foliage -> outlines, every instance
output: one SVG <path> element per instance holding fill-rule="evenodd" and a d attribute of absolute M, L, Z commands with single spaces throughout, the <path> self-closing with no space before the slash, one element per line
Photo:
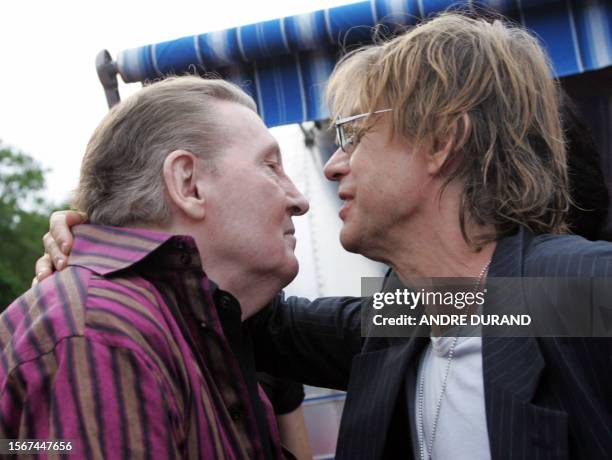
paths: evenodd
<path fill-rule="evenodd" d="M 34 274 L 34 263 L 43 253 L 41 237 L 48 230 L 48 217 L 52 210 L 51 205 L 45 202 L 41 195 L 44 185 L 44 170 L 30 156 L 13 150 L 0 144 L 0 311 L 30 287 Z"/>

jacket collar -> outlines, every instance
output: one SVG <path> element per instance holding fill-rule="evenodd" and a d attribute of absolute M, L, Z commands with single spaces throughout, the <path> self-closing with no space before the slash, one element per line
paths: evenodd
<path fill-rule="evenodd" d="M 520 452 L 533 451 L 532 438 L 538 438 L 542 433 L 537 432 L 550 425 L 553 416 L 551 412 L 543 410 L 532 403 L 545 363 L 538 341 L 535 337 L 485 337 L 482 343 L 484 391 L 487 422 L 492 458 L 503 458 L 514 449 Z M 522 277 L 525 272 L 525 258 L 533 235 L 527 230 L 521 228 L 516 235 L 500 239 L 495 250 L 489 273 L 489 277 Z M 515 289 L 495 301 L 517 303 L 527 305 L 522 290 Z M 507 436 L 507 432 L 517 432 L 516 437 Z M 526 420 L 533 424 L 528 432 Z M 560 419 L 554 423 L 563 423 Z"/>
<path fill-rule="evenodd" d="M 485 390 L 495 388 L 513 395 L 524 401 L 529 401 L 533 396 L 541 372 L 544 366 L 544 360 L 541 354 L 538 343 L 535 337 L 491 337 L 484 335 L 483 340 L 483 370 L 485 385 Z M 493 256 L 489 273 L 489 277 L 503 278 L 514 278 L 523 276 L 524 270 L 524 262 L 526 250 L 533 236 L 530 232 L 521 228 L 516 235 L 499 239 Z M 527 311 L 525 295 L 523 289 L 496 289 L 495 298 L 489 299 L 492 303 L 501 306 L 505 304 L 513 306 L 513 310 Z M 517 369 L 523 369 L 523 372 L 517 373 Z"/>

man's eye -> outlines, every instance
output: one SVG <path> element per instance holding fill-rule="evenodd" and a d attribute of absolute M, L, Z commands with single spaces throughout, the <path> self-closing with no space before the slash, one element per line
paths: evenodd
<path fill-rule="evenodd" d="M 355 132 L 348 137 L 346 141 L 346 145 L 352 148 L 355 148 L 359 143 L 361 139 L 363 134 L 359 132 Z"/>

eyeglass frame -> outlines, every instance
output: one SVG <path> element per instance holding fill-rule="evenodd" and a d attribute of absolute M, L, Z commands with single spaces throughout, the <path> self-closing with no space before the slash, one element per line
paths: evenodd
<path fill-rule="evenodd" d="M 342 126 L 346 124 L 374 114 L 377 114 L 389 112 L 393 110 L 392 108 L 387 108 L 374 111 L 351 116 L 337 119 L 334 124 L 336 130 L 336 134 L 337 142 L 339 146 L 344 152 L 349 153 L 350 148 L 347 148 L 348 141 L 352 138 L 346 136 L 342 127 Z"/>

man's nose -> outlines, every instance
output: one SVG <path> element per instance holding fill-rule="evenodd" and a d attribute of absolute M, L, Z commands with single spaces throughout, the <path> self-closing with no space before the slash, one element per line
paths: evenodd
<path fill-rule="evenodd" d="M 297 188 L 293 182 L 289 179 L 289 185 L 287 194 L 289 198 L 290 202 L 291 215 L 297 216 L 304 215 L 309 209 L 309 202 L 305 197 Z"/>
<path fill-rule="evenodd" d="M 330 158 L 327 162 L 324 167 L 324 173 L 327 179 L 331 181 L 338 181 L 344 176 L 348 174 L 350 170 L 349 165 L 349 159 L 347 153 L 340 148 L 338 148 Z"/>

